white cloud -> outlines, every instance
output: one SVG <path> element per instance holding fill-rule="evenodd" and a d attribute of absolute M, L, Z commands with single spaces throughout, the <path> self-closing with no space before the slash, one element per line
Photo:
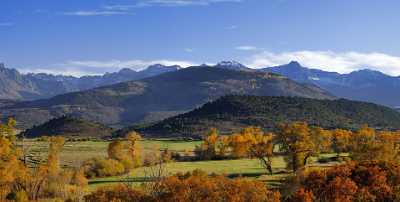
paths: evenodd
<path fill-rule="evenodd" d="M 394 76 L 400 75 L 400 57 L 390 55 L 382 53 L 373 52 L 369 53 L 351 52 L 315 51 L 300 51 L 276 53 L 265 51 L 255 55 L 248 59 L 248 66 L 255 68 L 269 67 L 288 63 L 293 60 L 297 61 L 304 66 L 312 68 L 316 68 L 327 71 L 332 71 L 342 73 L 349 73 L 349 72 L 366 68 L 379 71 Z"/>
<path fill-rule="evenodd" d="M 102 10 L 98 10 L 86 11 L 83 10 L 79 11 L 67 12 L 61 13 L 65 15 L 78 16 L 104 16 L 121 15 L 126 15 L 131 14 L 131 13 L 123 11 L 114 11 Z"/>
<path fill-rule="evenodd" d="M 194 51 L 194 49 L 190 48 L 185 48 L 184 51 L 190 53 Z"/>
<path fill-rule="evenodd" d="M 252 51 L 259 50 L 257 47 L 253 46 L 239 46 L 234 48 L 237 50 L 246 51 Z"/>
<path fill-rule="evenodd" d="M 12 26 L 15 24 L 11 22 L 0 22 L 0 27 L 5 27 Z"/>
<path fill-rule="evenodd" d="M 243 1 L 244 0 L 143 0 L 134 4 L 130 4 L 120 5 L 119 4 L 113 5 L 109 5 L 103 6 L 103 9 L 108 10 L 113 10 L 126 11 L 137 8 L 150 7 L 156 6 L 161 7 L 172 7 L 193 6 L 207 6 L 216 3 L 239 3 Z"/>
<path fill-rule="evenodd" d="M 236 25 L 231 25 L 224 28 L 227 30 L 234 30 L 240 28 Z"/>
<path fill-rule="evenodd" d="M 196 64 L 189 61 L 173 60 L 110 60 L 106 61 L 88 60 L 73 60 L 58 64 L 50 65 L 52 67 L 40 67 L 34 68 L 20 69 L 21 72 L 26 73 L 43 73 L 69 75 L 75 76 L 94 75 L 99 75 L 103 74 L 107 72 L 115 72 L 123 68 L 129 68 L 135 70 L 142 70 L 149 66 L 154 64 L 171 65 L 179 65 L 182 67 L 186 67 L 196 65 Z"/>
<path fill-rule="evenodd" d="M 206 6 L 215 3 L 238 3 L 244 1 L 242 0 L 143 0 L 143 1 L 138 4 L 138 5 L 147 6 L 174 6 L 172 7 L 179 6 L 195 6 L 193 5 L 202 6 Z"/>
<path fill-rule="evenodd" d="M 132 9 L 140 7 L 140 5 L 134 4 L 132 5 L 108 5 L 101 7 L 106 10 L 122 11 L 128 11 Z"/>
<path fill-rule="evenodd" d="M 92 10 L 82 10 L 67 12 L 63 12 L 62 15 L 77 16 L 86 16 L 84 17 L 93 16 L 104 16 L 123 15 L 127 15 L 132 14 L 130 11 L 136 8 L 151 7 L 155 6 L 162 7 L 171 7 L 194 6 L 207 6 L 216 3 L 239 3 L 245 0 L 141 0 L 134 4 L 129 4 L 123 5 L 119 4 L 109 5 L 105 5 L 98 9 Z"/>

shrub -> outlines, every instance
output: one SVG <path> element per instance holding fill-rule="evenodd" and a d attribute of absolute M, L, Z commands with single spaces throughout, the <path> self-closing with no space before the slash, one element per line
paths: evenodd
<path fill-rule="evenodd" d="M 325 171 L 317 170 L 306 173 L 302 176 L 298 176 L 298 182 L 300 185 L 295 193 L 292 197 L 291 201 L 309 201 L 310 198 L 314 198 L 317 201 L 372 201 L 398 201 L 400 200 L 398 192 L 400 184 L 400 166 L 393 163 L 369 161 L 363 161 L 365 162 L 353 163 L 349 163 L 345 165 L 337 166 Z"/>
<path fill-rule="evenodd" d="M 94 158 L 87 161 L 83 164 L 85 172 L 85 176 L 90 177 L 88 178 L 98 177 L 102 177 L 119 175 L 124 173 L 125 169 L 124 165 L 120 162 L 116 160 L 112 159 L 96 158 Z"/>
<path fill-rule="evenodd" d="M 120 185 L 112 187 L 106 187 L 100 188 L 95 192 L 89 195 L 85 196 L 85 201 L 90 202 L 100 202 L 119 201 L 125 201 L 136 202 L 151 201 L 151 199 L 149 195 L 142 191 L 138 189 L 134 189 L 126 186 Z"/>
<path fill-rule="evenodd" d="M 263 182 L 243 179 L 239 178 L 234 180 L 221 176 L 209 176 L 205 173 L 200 171 L 193 171 L 192 173 L 180 174 L 165 178 L 155 183 L 157 186 L 144 186 L 142 189 L 125 186 L 121 186 L 102 188 L 85 197 L 86 201 L 106 202 L 111 201 L 143 201 L 166 202 L 174 201 L 175 202 L 184 202 L 189 201 L 193 202 L 214 201 L 226 201 L 245 202 L 250 201 L 271 202 L 280 201 L 280 196 L 279 192 L 269 190 Z"/>

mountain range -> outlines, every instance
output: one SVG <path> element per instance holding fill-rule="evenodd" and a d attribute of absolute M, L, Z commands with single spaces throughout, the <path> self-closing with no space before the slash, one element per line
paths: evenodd
<path fill-rule="evenodd" d="M 352 72 L 348 74 L 341 74 L 334 72 L 329 72 L 316 69 L 308 68 L 302 66 L 297 62 L 293 61 L 285 65 L 261 69 L 260 71 L 276 73 L 284 76 L 298 82 L 312 84 L 316 85 L 338 97 L 362 101 L 371 102 L 392 107 L 400 106 L 400 78 L 387 75 L 377 71 L 366 69 Z"/>
<path fill-rule="evenodd" d="M 176 65 L 172 66 L 165 66 L 158 64 L 152 65 L 141 71 L 137 71 L 127 68 L 121 69 L 120 71 L 112 73 L 107 73 L 100 76 L 88 76 L 78 77 L 47 74 L 43 73 L 33 74 L 34 73 L 26 74 L 22 74 L 17 71 L 18 70 L 6 68 L 4 64 L 0 64 L 0 99 L 27 100 L 32 100 L 48 98 L 58 95 L 72 92 L 86 90 L 102 86 L 115 84 L 122 82 L 141 79 L 180 69 L 181 67 Z"/>
<path fill-rule="evenodd" d="M 43 123 L 51 119 L 66 115 L 82 118 L 116 127 L 128 126 L 134 123 L 148 123 L 161 120 L 199 107 L 203 104 L 228 94 L 276 96 L 295 96 L 319 99 L 332 99 L 336 98 L 329 93 L 312 84 L 301 84 L 276 74 L 257 71 L 238 71 L 237 68 L 244 68 L 237 64 L 225 62 L 214 66 L 203 65 L 185 68 L 134 81 L 129 81 L 82 91 L 63 94 L 47 99 L 19 102 L 2 103 L 0 118 L 5 119 L 10 116 L 15 117 L 20 123 L 19 128 L 26 128 Z"/>
<path fill-rule="evenodd" d="M 374 70 L 364 69 L 346 74 L 342 74 L 304 67 L 294 60 L 288 64 L 274 67 L 270 67 L 258 69 L 251 69 L 235 61 L 224 61 L 217 64 L 216 66 L 232 70 L 245 71 L 258 71 L 276 73 L 298 82 L 303 83 L 316 85 L 337 97 L 355 100 L 371 102 L 392 107 L 399 108 L 400 104 L 400 77 L 393 77 Z M 36 74 L 20 74 L 17 70 L 5 68 L 3 64 L 0 64 L 0 99 L 25 100 L 32 100 L 48 98 L 59 95 L 71 92 L 75 92 L 118 83 L 123 82 L 137 80 L 159 75 L 160 74 L 180 70 L 181 66 L 164 66 L 159 64 L 153 65 L 141 71 L 137 71 L 127 68 L 121 69 L 119 72 L 109 73 L 99 76 L 89 76 L 77 77 L 46 74 L 42 73 Z"/>

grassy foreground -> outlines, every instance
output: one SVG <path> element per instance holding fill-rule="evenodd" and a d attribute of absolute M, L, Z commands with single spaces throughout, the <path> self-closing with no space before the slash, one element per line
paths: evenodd
<path fill-rule="evenodd" d="M 60 153 L 61 164 L 63 167 L 67 167 L 78 166 L 84 161 L 91 158 L 98 157 L 107 157 L 107 148 L 110 141 L 85 141 L 73 142 L 67 141 Z M 185 152 L 193 152 L 196 145 L 200 145 L 202 141 L 194 141 L 172 140 L 167 139 L 163 140 L 143 140 L 139 142 L 142 148 L 144 153 L 148 152 L 153 149 L 159 147 L 160 149 L 164 149 L 168 148 L 171 152 L 178 152 L 183 154 Z M 32 159 L 37 160 L 46 159 L 47 155 L 48 147 L 48 143 L 43 141 L 39 141 L 35 139 L 29 139 L 24 142 L 25 147 Z"/>
<path fill-rule="evenodd" d="M 286 171 L 286 163 L 283 156 L 277 156 L 272 159 L 273 163 L 273 175 L 267 175 L 257 159 L 220 160 L 206 161 L 182 162 L 174 162 L 163 164 L 163 176 L 172 175 L 180 172 L 183 173 L 199 169 L 211 174 L 221 174 L 233 177 L 240 176 L 246 177 L 267 182 L 270 186 L 279 185 L 283 179 L 292 174 Z M 82 141 L 78 142 L 67 142 L 60 153 L 60 157 L 62 166 L 67 167 L 79 166 L 85 160 L 96 157 L 106 157 L 107 153 L 108 141 Z M 128 175 L 93 179 L 89 182 L 91 190 L 100 186 L 104 186 L 128 181 L 134 183 L 139 184 L 149 179 L 157 168 L 155 167 L 143 167 L 132 170 Z M 161 140 L 142 140 L 140 143 L 144 153 L 148 152 L 157 148 L 164 149 L 168 148 L 171 152 L 187 153 L 191 153 L 197 145 L 201 145 L 201 141 L 191 141 L 163 139 Z M 48 143 L 35 140 L 28 140 L 24 143 L 33 159 L 46 159 L 48 147 Z M 317 158 L 312 158 L 310 166 L 318 167 L 332 166 L 336 162 L 325 164 L 316 163 Z M 334 154 L 322 154 L 319 158 L 329 158 Z"/>
<path fill-rule="evenodd" d="M 260 164 L 258 159 L 219 160 L 186 162 L 173 162 L 164 164 L 163 173 L 166 176 L 178 173 L 183 173 L 199 169 L 210 174 L 219 174 L 226 175 L 229 177 L 236 177 L 238 176 L 247 177 L 258 180 L 264 181 L 271 186 L 278 186 L 284 179 L 292 174 L 291 172 L 286 170 L 286 163 L 283 156 L 279 156 L 272 158 L 273 175 L 267 174 L 265 169 Z M 128 175 L 94 179 L 89 181 L 90 187 L 94 189 L 98 187 L 127 181 L 134 182 L 139 184 L 147 180 L 151 176 L 152 172 L 157 171 L 158 167 L 154 166 L 155 167 L 144 167 L 133 169 Z M 339 163 L 338 162 L 320 163 L 316 162 L 320 158 L 329 158 L 337 154 L 323 154 L 318 158 L 311 158 L 310 161 L 309 167 L 319 168 L 330 167 Z M 345 156 L 348 154 L 342 154 Z"/>

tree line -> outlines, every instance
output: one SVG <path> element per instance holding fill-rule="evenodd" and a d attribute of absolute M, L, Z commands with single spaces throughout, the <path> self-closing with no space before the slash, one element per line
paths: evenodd
<path fill-rule="evenodd" d="M 196 156 L 202 160 L 233 158 L 255 158 L 259 159 L 263 167 L 272 175 L 272 163 L 271 158 L 275 156 L 281 155 L 285 156 L 288 167 L 294 172 L 306 165 L 310 157 L 317 156 L 322 153 L 337 153 L 336 159 L 341 160 L 340 153 L 349 153 L 350 158 L 355 161 L 372 160 L 396 162 L 400 161 L 400 131 L 378 131 L 365 125 L 355 131 L 340 129 L 329 130 L 314 126 L 310 126 L 305 122 L 295 122 L 289 123 L 279 124 L 274 132 L 266 132 L 258 127 L 250 127 L 244 128 L 241 132 L 228 135 L 219 135 L 217 129 L 212 128 L 209 133 L 204 136 L 204 141 L 200 146 L 196 148 Z M 347 157 L 342 157 L 345 161 Z"/>
<path fill-rule="evenodd" d="M 203 143 L 194 150 L 198 160 L 241 158 L 257 158 L 266 171 L 273 173 L 272 157 L 283 155 L 292 174 L 279 189 L 270 189 L 264 182 L 240 178 L 231 179 L 221 175 L 211 175 L 198 170 L 187 173 L 180 173 L 170 176 L 162 175 L 162 164 L 171 160 L 172 156 L 168 150 L 161 151 L 158 147 L 151 155 L 143 155 L 139 145 L 140 135 L 134 132 L 130 133 L 123 139 L 117 139 L 110 142 L 107 151 L 107 157 L 90 159 L 73 168 L 64 168 L 60 166 L 60 152 L 66 142 L 64 138 L 56 136 L 45 138 L 48 144 L 47 161 L 31 165 L 26 160 L 23 147 L 17 143 L 15 120 L 11 119 L 6 123 L 0 123 L 0 201 L 39 201 L 45 199 L 64 201 L 146 201 L 154 202 L 171 201 L 244 201 L 264 201 L 271 202 L 284 201 L 293 202 L 302 201 L 306 202 L 317 201 L 375 201 L 379 202 L 392 201 L 400 201 L 400 168 L 399 164 L 400 140 L 400 131 L 377 131 L 365 125 L 355 131 L 336 129 L 329 130 L 299 122 L 281 124 L 273 131 L 267 132 L 257 127 L 248 127 L 237 133 L 229 135 L 219 135 L 217 129 L 212 129 L 204 137 Z M 93 192 L 88 191 L 88 178 L 93 177 L 112 176 L 127 173 L 133 168 L 144 166 L 154 167 L 156 165 L 158 175 L 154 179 L 139 186 L 133 186 L 127 183 L 101 188 Z M 334 152 L 338 161 L 343 158 L 341 164 L 328 169 L 319 169 L 307 166 L 311 157 Z M 348 157 L 341 154 L 348 153 Z"/>

